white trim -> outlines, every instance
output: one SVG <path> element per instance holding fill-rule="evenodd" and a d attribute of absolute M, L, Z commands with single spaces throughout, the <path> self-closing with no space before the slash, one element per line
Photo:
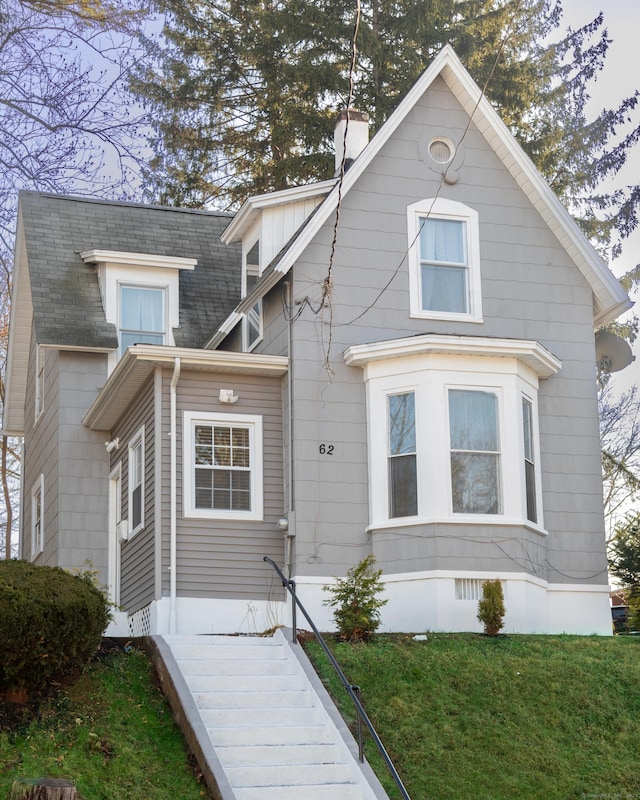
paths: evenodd
<path fill-rule="evenodd" d="M 603 635 L 611 635 L 612 629 L 608 585 L 572 584 L 552 584 L 535 576 L 518 572 L 503 572 L 436 570 L 411 573 L 399 573 L 381 576 L 385 589 L 383 596 L 388 602 L 381 611 L 381 632 L 470 631 L 479 632 L 483 629 L 476 617 L 478 603 L 455 599 L 455 580 L 462 578 L 483 580 L 499 579 L 505 588 L 506 610 L 504 633 Z M 336 630 L 331 613 L 324 604 L 327 595 L 323 588 L 336 582 L 332 576 L 307 576 L 298 574 L 293 576 L 298 596 L 320 630 Z"/>
<path fill-rule="evenodd" d="M 461 355 L 516 359 L 528 367 L 540 378 L 547 378 L 557 373 L 563 363 L 537 341 L 512 339 L 431 334 L 351 346 L 344 351 L 344 362 L 350 366 L 368 367 L 375 362 L 405 357 L 431 355 Z M 379 370 L 386 371 L 389 367 L 380 366 Z"/>
<path fill-rule="evenodd" d="M 108 570 L 107 568 L 109 598 L 116 606 L 120 601 L 120 568 L 121 546 L 119 538 L 119 529 L 122 518 L 122 464 L 120 460 L 109 475 L 108 544 Z"/>
<path fill-rule="evenodd" d="M 129 537 L 131 538 L 140 531 L 144 529 L 145 523 L 145 472 L 146 468 L 145 447 L 145 428 L 143 424 L 131 438 L 128 445 L 128 466 L 127 479 L 128 507 Z M 133 461 L 135 457 L 134 452 L 140 446 L 141 457 L 140 462 L 140 522 L 134 528 L 133 503 L 133 493 L 134 489 L 131 478 Z"/>
<path fill-rule="evenodd" d="M 163 268 L 187 270 L 193 270 L 197 264 L 197 259 L 180 257 L 139 253 L 93 249 L 81 252 L 80 256 L 85 263 L 94 264 L 98 263 L 139 267 Z"/>
<path fill-rule="evenodd" d="M 183 517 L 188 518 L 242 520 L 260 521 L 263 517 L 263 430 L 262 417 L 258 415 L 206 412 L 183 411 Z M 217 424 L 246 428 L 249 432 L 250 472 L 250 510 L 234 510 L 195 508 L 195 482 L 194 478 L 195 462 L 194 426 L 199 423 L 210 426 Z"/>
<path fill-rule="evenodd" d="M 410 290 L 410 315 L 415 318 L 449 320 L 468 322 L 482 322 L 481 276 L 479 236 L 479 219 L 477 211 L 462 203 L 442 198 L 428 198 L 407 206 L 407 229 L 409 241 L 408 257 Z M 423 218 L 443 219 L 463 222 L 465 231 L 465 254 L 466 284 L 468 311 L 457 313 L 422 309 L 420 240 Z"/>
<path fill-rule="evenodd" d="M 31 500 L 31 560 L 33 561 L 44 549 L 44 475 L 40 474 L 32 486 L 30 498 Z M 37 506 L 39 506 L 39 530 L 36 532 L 36 514 Z"/>
<path fill-rule="evenodd" d="M 34 418 L 34 424 L 38 422 L 41 417 L 44 410 L 45 382 L 45 352 L 41 345 L 36 343 L 35 348 L 35 387 Z"/>

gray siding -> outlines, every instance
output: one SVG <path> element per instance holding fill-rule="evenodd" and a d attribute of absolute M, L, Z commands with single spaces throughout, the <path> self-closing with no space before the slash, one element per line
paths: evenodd
<path fill-rule="evenodd" d="M 35 342 L 32 338 L 27 393 L 25 427 L 24 504 L 22 518 L 22 555 L 31 559 L 31 490 L 39 475 L 44 476 L 44 511 L 43 518 L 44 550 L 35 562 L 72 569 L 86 564 L 98 570 L 100 582 L 107 583 L 107 491 L 108 459 L 104 446 L 104 434 L 89 431 L 80 423 L 106 377 L 106 356 L 98 354 L 59 352 L 55 350 L 45 350 L 44 394 L 43 413 L 34 425 L 35 395 Z"/>
<path fill-rule="evenodd" d="M 439 176 L 419 156 L 418 141 L 442 134 L 460 142 L 469 118 L 439 79 L 416 106 L 343 200 L 333 274 L 332 318 L 313 315 L 307 306 L 293 326 L 297 561 L 297 574 L 339 574 L 373 548 L 365 529 L 368 522 L 367 436 L 365 394 L 361 369 L 345 367 L 342 354 L 349 345 L 427 333 L 447 333 L 537 340 L 563 361 L 562 371 L 540 385 L 539 410 L 544 516 L 549 538 L 534 536 L 534 570 L 525 551 L 531 545 L 529 533 L 516 531 L 516 550 L 506 561 L 496 543 L 505 533 L 504 526 L 437 531 L 439 539 L 458 542 L 445 558 L 425 545 L 433 530 L 395 532 L 399 551 L 406 549 L 409 536 L 416 537 L 406 556 L 398 556 L 376 543 L 386 572 L 406 569 L 417 556 L 416 542 L 425 542 L 420 568 L 489 569 L 498 564 L 513 571 L 533 571 L 554 582 L 606 583 L 591 291 L 577 268 L 473 124 L 463 140 L 457 184 L 440 186 Z M 479 211 L 483 310 L 484 322 L 474 324 L 409 318 L 407 205 L 439 193 L 441 197 L 462 202 Z M 328 253 L 333 230 L 333 219 L 318 234 L 294 269 L 294 299 L 319 303 L 319 289 L 328 269 Z M 319 455 L 320 443 L 334 444 L 334 457 Z M 486 536 L 488 544 L 479 550 L 471 540 Z M 330 372 L 321 367 L 330 344 Z"/>
<path fill-rule="evenodd" d="M 129 443 L 144 426 L 144 457 L 144 527 L 129 540 L 121 543 L 120 562 L 120 601 L 123 608 L 132 614 L 151 602 L 155 597 L 155 473 L 154 408 L 154 381 L 150 379 L 135 398 L 126 416 L 113 431 L 113 438 L 120 437 L 120 448 L 112 454 L 112 469 L 121 463 L 122 519 L 129 519 L 128 499 L 129 481 L 129 466 L 128 461 Z"/>
<path fill-rule="evenodd" d="M 179 596 L 263 599 L 281 595 L 280 588 L 274 583 L 271 570 L 261 560 L 266 555 L 281 563 L 284 551 L 283 535 L 276 527 L 277 520 L 284 514 L 281 380 L 259 378 L 254 376 L 211 374 L 204 372 L 186 371 L 181 374 L 177 392 L 178 424 L 178 449 L 177 590 Z M 183 518 L 182 411 L 258 414 L 263 417 L 264 507 L 263 521 L 249 522 Z M 168 437 L 163 434 L 163 488 L 162 493 L 163 549 L 162 557 L 163 595 L 169 591 L 169 506 L 170 498 Z M 217 399 L 220 388 L 234 388 L 239 395 L 239 401 L 233 406 L 221 406 Z M 170 428 L 168 390 L 171 373 L 164 372 L 163 389 L 166 400 L 163 404 L 163 432 Z"/>

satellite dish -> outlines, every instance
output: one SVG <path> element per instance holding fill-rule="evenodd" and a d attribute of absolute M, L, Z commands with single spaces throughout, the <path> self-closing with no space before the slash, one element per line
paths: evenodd
<path fill-rule="evenodd" d="M 596 361 L 599 372 L 613 373 L 622 370 L 634 361 L 634 357 L 630 346 L 627 341 L 612 333 L 604 330 L 599 330 L 595 336 Z"/>

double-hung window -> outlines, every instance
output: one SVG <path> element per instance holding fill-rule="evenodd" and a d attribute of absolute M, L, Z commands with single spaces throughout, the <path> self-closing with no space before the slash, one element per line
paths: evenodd
<path fill-rule="evenodd" d="M 474 210 L 458 202 L 432 197 L 408 207 L 410 291 L 411 315 L 417 317 L 479 321 L 481 317 L 481 306 L 478 215 Z"/>
<path fill-rule="evenodd" d="M 236 414 L 220 414 L 184 412 L 184 516 L 216 518 L 262 519 L 262 418 L 257 416 Z"/>
<path fill-rule="evenodd" d="M 120 350 L 121 354 L 131 345 L 142 343 L 151 344 L 165 344 L 166 292 L 164 288 L 149 287 L 134 285 L 120 285 L 120 323 L 119 330 Z"/>
<path fill-rule="evenodd" d="M 388 427 L 389 449 L 388 461 L 389 501 L 389 516 L 393 518 L 411 516 L 417 514 L 417 476 L 415 410 L 415 393 L 408 393 L 388 395 Z"/>
<path fill-rule="evenodd" d="M 451 492 L 453 513 L 480 514 L 501 514 L 500 429 L 497 394 L 492 391 L 448 389 L 449 409 Z"/>
<path fill-rule="evenodd" d="M 133 535 L 144 527 L 145 462 L 144 443 L 144 427 L 138 431 L 129 444 L 128 457 L 128 496 L 129 534 Z"/>
<path fill-rule="evenodd" d="M 530 522 L 537 523 L 537 513 L 535 465 L 534 421 L 533 414 L 533 406 L 531 400 L 523 395 L 522 400 L 523 434 L 524 475 L 525 483 L 526 511 L 527 518 Z"/>

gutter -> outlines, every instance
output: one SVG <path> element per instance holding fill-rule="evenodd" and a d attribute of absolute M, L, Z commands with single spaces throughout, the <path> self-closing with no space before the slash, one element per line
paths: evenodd
<path fill-rule="evenodd" d="M 176 631 L 177 570 L 177 491 L 176 487 L 177 479 L 177 427 L 176 394 L 177 384 L 180 376 L 181 360 L 177 356 L 174 361 L 174 368 L 170 386 L 170 568 L 170 598 L 169 631 L 173 635 Z"/>

